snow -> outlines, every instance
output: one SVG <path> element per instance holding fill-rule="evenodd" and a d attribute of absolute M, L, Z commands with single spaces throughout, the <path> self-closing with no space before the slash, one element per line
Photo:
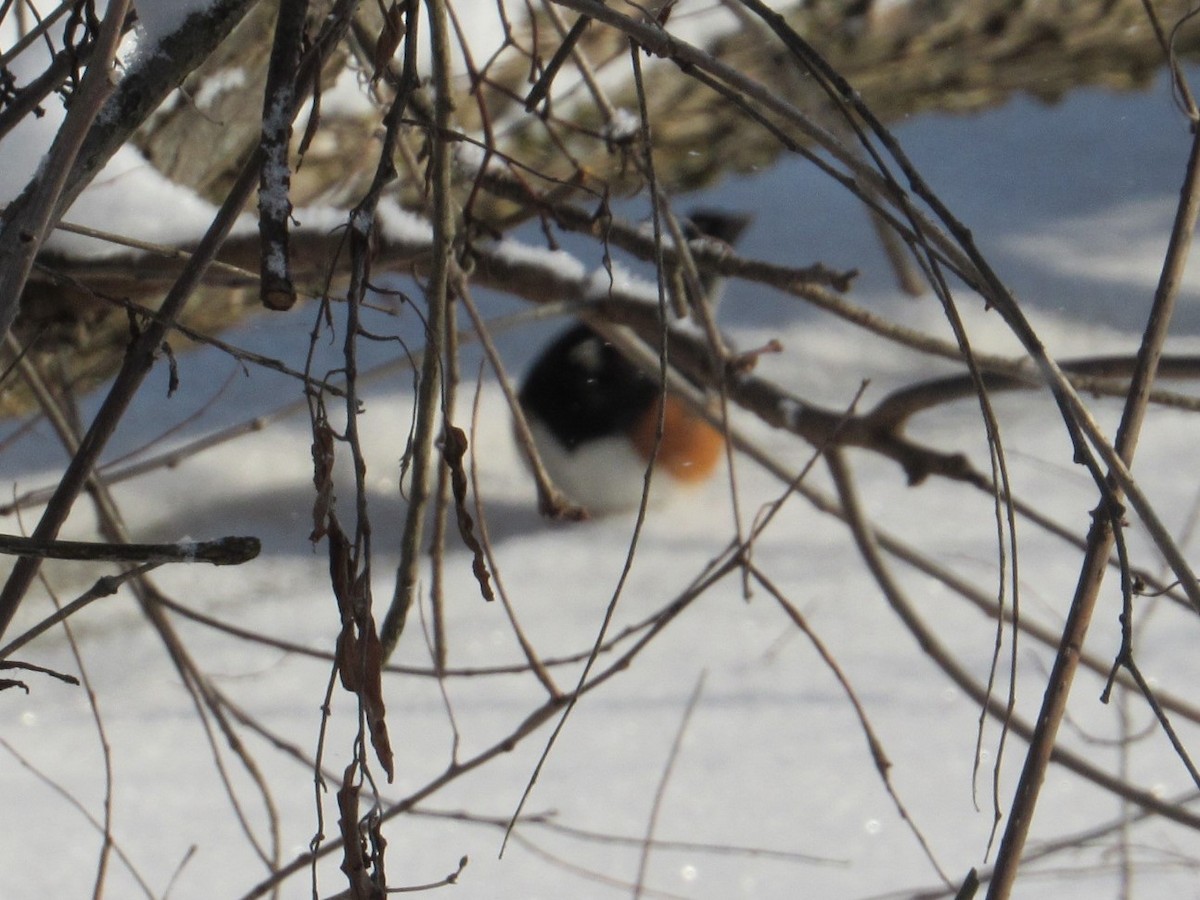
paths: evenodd
<path fill-rule="evenodd" d="M 205 10 L 213 5 L 213 0 L 138 0 L 135 4 L 138 16 L 138 42 L 142 52 L 151 47 L 157 46 L 162 40 L 180 29 L 191 15 Z"/>
<path fill-rule="evenodd" d="M 615 143 L 629 142 L 639 134 L 642 126 L 640 117 L 632 111 L 623 107 L 619 107 L 614 110 L 612 121 L 607 124 L 605 132 L 607 139 Z"/>
<path fill-rule="evenodd" d="M 590 897 L 630 893 L 657 789 L 664 788 L 654 837 L 686 843 L 652 850 L 646 887 L 673 897 L 878 897 L 938 883 L 875 773 L 865 737 L 839 683 L 780 605 L 760 586 L 747 601 L 733 575 L 689 605 L 627 668 L 579 704 L 552 750 L 524 812 L 550 819 L 523 825 L 501 859 L 501 835 L 549 735 L 545 727 L 387 826 L 389 872 L 396 885 L 437 881 L 469 857 L 453 896 L 473 899 Z M 919 119 L 899 129 L 900 138 L 1018 292 L 1052 351 L 1063 356 L 1133 351 L 1160 260 L 1187 145 L 1161 81 L 1152 94 L 1119 97 L 1084 90 L 1049 110 L 1022 101 L 984 117 Z M 943 679 L 881 599 L 843 527 L 793 497 L 754 543 L 753 557 L 840 664 L 887 752 L 895 788 L 951 878 L 985 862 L 997 731 L 988 723 L 979 785 L 971 775 L 978 709 Z M 156 897 L 242 897 L 265 876 L 216 777 L 207 740 L 179 677 L 128 591 L 98 601 L 72 620 L 113 757 L 113 840 Z M 309 545 L 313 488 L 304 408 L 214 449 L 113 488 L 135 540 L 203 540 L 226 534 L 260 535 L 264 554 L 245 567 L 171 566 L 152 575 L 165 594 L 190 610 L 315 651 L 331 653 L 339 625 L 323 548 Z M 19 671 L 33 691 L 0 693 L 0 792 L 12 821 L 0 850 L 0 897 L 85 896 L 93 889 L 105 776 L 100 741 L 82 690 Z M 633 519 L 617 515 L 574 526 L 541 521 L 496 382 L 484 378 L 475 444 L 487 520 L 504 584 L 529 642 L 548 658 L 589 650 L 629 550 Z M 853 299 L 879 314 L 946 336 L 936 303 L 897 294 L 864 218 L 798 162 L 786 161 L 770 174 L 730 181 L 700 199 L 757 213 L 743 250 L 752 257 L 863 268 Z M 813 403 L 846 406 L 869 379 L 860 407 L 945 368 L 773 294 L 733 283 L 722 312 L 740 347 L 780 338 L 785 352 L 764 356 L 758 370 Z M 385 803 L 409 795 L 503 738 L 546 697 L 529 673 L 446 679 L 396 672 L 384 682 L 398 781 L 380 787 Z M 301 399 L 297 384 L 201 348 L 178 356 L 182 388 L 168 400 L 161 366 L 122 425 L 106 458 L 160 451 Z M 850 454 L 869 516 L 990 594 L 999 579 L 992 504 L 983 494 L 937 480 L 910 489 L 896 464 L 861 452 Z M 315 748 L 328 662 L 241 639 L 170 614 L 193 655 L 221 691 L 304 754 Z M 720 480 L 652 506 L 609 634 L 644 621 L 669 605 L 726 545 L 735 528 L 727 482 Z M 411 425 L 411 376 L 395 343 L 365 343 L 362 426 L 374 536 L 377 615 L 390 596 L 404 511 L 396 467 Z M 1017 491 L 1081 535 L 1097 498 L 1044 394 L 1004 394 L 994 398 Z M 205 223 L 206 205 L 190 206 L 131 158 L 120 155 L 69 217 L 167 241 Z M 1186 548 L 1197 504 L 1195 416 L 1156 410 L 1150 417 L 1134 471 Z M 446 623 L 454 668 L 521 663 L 520 649 L 499 605 L 481 600 L 464 551 L 453 548 L 446 563 Z M 985 678 L 995 636 L 991 622 L 930 576 L 893 564 L 919 612 L 977 680 Z M 1200 676 L 1194 618 L 1163 601 L 1139 600 L 1139 658 L 1160 686 L 1188 697 Z M 1022 613 L 1059 628 L 1079 568 L 1079 551 L 1023 522 L 1019 528 Z M 239 732 L 265 773 L 280 818 L 283 861 L 304 853 L 317 827 L 312 771 L 259 737 Z M 1197 835 L 1155 819 L 1133 826 L 1136 896 L 1184 896 L 1194 890 Z M 1117 894 L 1111 840 L 1048 859 L 1017 891 L 1020 897 L 1090 898 Z M 1035 822 L 1035 841 L 1060 837 L 1118 816 L 1118 802 L 1054 768 Z M 1116 710 L 1096 702 L 1103 678 L 1081 673 L 1064 742 L 1111 772 L 1120 766 Z M 41 424 L 2 446 L 3 489 L 9 495 L 56 481 L 63 454 Z M 1186 775 L 1136 701 L 1130 715 L 1149 735 L 1129 747 L 1130 780 L 1168 798 L 1190 789 Z M 961 402 L 917 416 L 911 437 L 987 459 L 975 403 Z M 312 313 L 249 320 L 227 340 L 284 360 L 304 360 Z M 1051 653 L 1023 637 L 1018 652 L 1018 713 L 1034 716 Z M 606 292 L 610 274 L 587 252 L 549 254 L 506 241 L 511 258 L 544 260 Z M 742 459 L 736 469 L 743 522 L 785 491 L 773 477 Z M 1013 353 L 1015 344 L 996 316 L 964 296 L 962 311 L 978 348 Z M 324 761 L 337 774 L 347 761 L 356 713 L 338 687 Z M 1117 650 L 1119 598 L 1109 582 L 1088 647 L 1107 662 Z M 219 735 L 215 739 L 256 837 L 267 842 L 263 806 Z M 737 422 L 797 472 L 812 449 L 739 415 Z M 62 631 L 52 631 L 18 656 L 61 671 L 79 671 Z M 1196 280 L 1187 278 L 1174 350 L 1200 349 Z M 396 661 L 428 668 L 425 604 L 412 615 Z M 84 591 L 103 571 L 78 564 L 46 568 L 64 601 Z M 510 369 L 525 366 L 541 344 L 535 328 L 499 336 Z M 421 322 L 380 313 L 363 328 L 421 346 Z M 389 235 L 428 241 L 426 224 L 384 202 L 379 215 Z M 110 860 L 106 895 L 143 896 L 126 863 Z M 1002 763 L 1000 801 L 1006 809 L 1024 746 L 1011 737 Z M 52 610 L 42 593 L 22 608 L 13 636 Z M 1130 545 L 1139 566 L 1161 568 L 1134 519 Z M 612 277 L 658 299 L 633 266 L 617 261 Z M 320 896 L 345 886 L 333 857 L 321 863 Z M 317 373 L 336 366 L 340 336 L 318 342 Z M 1088 398 L 1111 434 L 1121 411 L 1117 401 Z M 701 677 L 699 698 L 667 778 L 671 747 Z M 282 897 L 310 896 L 307 873 L 285 882 Z M 333 212 L 297 210 L 304 224 L 334 227 Z M 552 669 L 560 689 L 575 685 L 578 663 Z M 337 831 L 332 792 L 322 795 L 325 834 Z M 83 503 L 70 536 L 95 533 Z M 351 493 L 341 481 L 338 507 L 349 518 Z M 468 427 L 469 386 L 460 399 L 459 424 Z M 478 352 L 468 347 L 463 373 L 476 372 Z M 806 483 L 830 490 L 819 465 Z M 1192 747 L 1197 729 L 1176 722 Z"/>
<path fill-rule="evenodd" d="M 97 178 L 72 206 L 65 220 L 70 223 L 133 239 L 161 244 L 187 243 L 203 234 L 215 215 L 215 207 L 197 195 L 172 183 L 146 162 L 136 149 L 126 146 L 119 149 Z M 98 239 L 56 230 L 45 243 L 48 250 L 72 256 L 103 257 L 129 253 L 126 248 Z M 255 228 L 253 219 L 246 217 L 244 227 Z M 171 215 L 162 215 L 168 208 Z"/>
<path fill-rule="evenodd" d="M 376 212 L 380 224 L 385 234 L 394 241 L 419 245 L 424 244 L 432 245 L 432 233 L 430 224 L 425 220 L 402 208 L 393 199 L 385 198 L 379 204 Z"/>
<path fill-rule="evenodd" d="M 551 271 L 563 282 L 581 281 L 586 277 L 587 272 L 582 262 L 574 256 L 561 250 L 549 250 L 512 240 L 502 240 L 490 243 L 489 250 L 497 260 L 511 264 L 532 264 Z"/>
<path fill-rule="evenodd" d="M 589 278 L 585 294 L 588 299 L 599 301 L 609 297 L 615 290 L 648 304 L 656 305 L 659 301 L 659 293 L 656 285 L 639 276 L 637 272 L 619 262 L 614 262 L 610 265 L 593 270 Z"/>
<path fill-rule="evenodd" d="M 245 70 L 241 68 L 230 68 L 215 73 L 205 79 L 195 93 L 193 101 L 198 109 L 206 111 L 213 109 L 217 101 L 223 93 L 236 91 L 242 88 L 246 82 Z"/>

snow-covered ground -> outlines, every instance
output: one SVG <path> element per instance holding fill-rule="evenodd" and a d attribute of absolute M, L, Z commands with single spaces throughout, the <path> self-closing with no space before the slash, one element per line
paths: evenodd
<path fill-rule="evenodd" d="M 631 893 L 652 819 L 656 844 L 645 863 L 645 895 L 700 898 L 904 896 L 939 879 L 878 778 L 862 728 L 837 679 L 768 591 L 756 586 L 748 601 L 735 575 L 707 591 L 664 629 L 626 669 L 580 702 L 550 754 L 504 857 L 498 858 L 503 833 L 550 733 L 545 726 L 387 825 L 389 880 L 398 886 L 438 881 L 470 857 L 452 895 L 471 898 L 603 897 Z M 112 835 L 121 857 L 109 859 L 106 896 L 241 897 L 265 877 L 216 773 L 208 740 L 178 673 L 132 599 L 127 593 L 98 601 L 71 621 L 104 724 L 100 737 L 82 690 L 29 674 L 32 694 L 0 693 L 0 789 L 7 827 L 0 848 L 0 898 L 88 896 L 100 854 L 107 742 L 112 758 Z M 897 129 L 902 142 L 1024 302 L 1052 352 L 1066 356 L 1134 350 L 1161 259 L 1190 138 L 1161 81 L 1152 93 L 1122 97 L 1082 90 L 1052 109 L 1021 101 L 974 119 L 924 118 Z M 985 861 L 998 731 L 988 723 L 978 782 L 971 781 L 979 710 L 941 675 L 880 596 L 844 527 L 793 497 L 754 545 L 754 558 L 837 660 L 886 751 L 896 792 L 942 868 L 955 881 Z M 116 485 L 115 493 L 136 541 L 258 534 L 264 554 L 241 568 L 163 567 L 152 576 L 170 599 L 244 630 L 328 653 L 339 629 L 323 549 L 309 544 L 313 493 L 307 417 L 302 411 L 167 469 Z M 630 516 L 565 526 L 539 520 L 495 381 L 484 378 L 476 443 L 480 483 L 501 576 L 528 640 L 544 658 L 577 654 L 590 648 L 630 547 Z M 797 266 L 814 260 L 863 270 L 853 298 L 884 316 L 945 336 L 937 304 L 896 293 L 865 218 L 814 172 L 787 160 L 766 174 L 728 181 L 698 200 L 756 212 L 744 253 Z M 384 685 L 398 777 L 379 791 L 385 809 L 505 738 L 546 696 L 531 673 L 476 676 L 389 675 Z M 778 337 L 786 351 L 763 361 L 763 373 L 809 399 L 844 406 L 868 378 L 864 403 L 944 368 L 759 289 L 734 284 L 721 316 L 742 347 Z M 181 390 L 166 398 L 166 370 L 155 372 L 106 457 L 161 450 L 300 398 L 295 382 L 204 349 L 179 356 Z M 991 595 L 999 579 L 992 504 L 977 491 L 935 481 L 910 489 L 895 464 L 858 452 L 851 459 L 872 519 Z M 315 751 L 329 663 L 230 635 L 171 615 L 191 654 L 224 695 L 303 755 Z M 610 634 L 669 605 L 735 533 L 727 483 L 720 481 L 652 508 Z M 1017 493 L 1081 535 L 1096 499 L 1045 396 L 1007 395 L 996 398 Z M 361 420 L 370 468 L 376 604 L 390 599 L 404 506 L 395 483 L 411 415 L 411 374 L 391 369 L 369 384 Z M 1136 699 L 1126 709 L 1138 738 L 1123 761 L 1115 744 L 1123 707 L 1098 703 L 1102 679 L 1081 674 L 1063 741 L 1094 763 L 1166 798 L 1188 790 L 1187 774 Z M 1154 412 L 1134 470 L 1174 533 L 1186 536 L 1197 497 L 1195 417 Z M 447 557 L 446 616 L 452 668 L 520 664 L 521 652 L 500 606 L 481 600 L 464 551 Z M 336 834 L 335 780 L 317 803 L 311 768 L 238 726 L 272 793 L 285 863 L 306 851 L 317 829 Z M 1200 844 L 1195 832 L 1151 818 L 1128 832 L 1133 896 L 1195 896 Z M 976 679 L 985 679 L 995 637 L 993 623 L 938 582 L 895 562 L 895 573 L 922 616 Z M 1080 551 L 1024 522 L 1020 526 L 1021 596 L 1025 615 L 1057 628 L 1079 571 Z M 1018 897 L 1117 897 L 1120 857 L 1110 834 L 1029 867 Z M 1196 618 L 1162 602 L 1147 603 L 1138 659 L 1160 687 L 1189 698 L 1197 685 Z M 1034 846 L 1117 818 L 1121 804 L 1074 775 L 1052 769 L 1034 827 Z M 53 483 L 64 456 L 42 423 L 3 447 L 0 470 L 6 495 Z M 976 405 L 963 401 L 917 418 L 912 435 L 986 463 Z M 304 358 L 312 311 L 249 321 L 227 340 L 296 363 Z M 1053 653 L 1023 637 L 1019 657 L 1017 711 L 1032 718 Z M 268 845 L 263 805 L 219 733 L 213 737 L 256 840 Z M 355 722 L 352 704 L 339 688 L 323 761 L 333 773 L 347 764 Z M 735 467 L 744 524 L 783 487 L 752 463 Z M 1089 649 L 1110 660 L 1119 640 L 1115 578 L 1094 623 Z M 78 671 L 62 631 L 52 631 L 18 656 L 61 671 Z M 1200 344 L 1200 292 L 1186 281 L 1174 349 L 1195 352 Z M 509 367 L 518 372 L 553 326 L 538 325 L 499 337 Z M 978 347 L 1012 350 L 999 320 L 964 301 L 964 311 Z M 427 668 L 427 609 L 412 616 L 395 662 Z M 47 566 L 50 585 L 69 600 L 103 573 L 100 568 Z M 811 448 L 740 418 L 786 464 L 799 470 Z M 998 799 L 1007 808 L 1024 744 L 1008 739 Z M 369 329 L 419 340 L 415 315 L 372 320 Z M 41 587 L 14 623 L 13 635 L 51 611 Z M 321 897 L 345 884 L 332 854 L 318 866 Z M 395 342 L 363 346 L 369 365 L 399 356 Z M 310 896 L 307 869 L 283 884 L 281 897 Z M 1133 522 L 1135 563 L 1161 570 Z M 1095 413 L 1111 434 L 1120 406 L 1097 399 Z M 580 670 L 574 663 L 551 670 L 559 687 L 572 688 Z M 69 536 L 91 535 L 83 502 Z M 473 378 L 479 356 L 468 347 L 462 372 Z M 467 422 L 470 390 L 463 390 L 459 421 Z M 1177 722 L 1193 749 L 1197 730 Z"/>

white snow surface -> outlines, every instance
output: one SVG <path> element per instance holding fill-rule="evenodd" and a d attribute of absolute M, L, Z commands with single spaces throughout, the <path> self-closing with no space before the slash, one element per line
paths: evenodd
<path fill-rule="evenodd" d="M 778 602 L 760 585 L 748 601 L 730 577 L 689 606 L 622 672 L 578 705 L 553 749 L 524 811 L 577 832 L 524 823 L 499 859 L 502 832 L 549 736 L 547 727 L 432 796 L 423 809 L 478 817 L 402 816 L 387 825 L 389 875 L 395 885 L 436 882 L 469 856 L 453 897 L 518 900 L 629 895 L 651 817 L 660 845 L 649 855 L 644 884 L 654 897 L 753 898 L 902 896 L 939 880 L 878 779 L 863 731 L 836 678 Z M 983 118 L 915 120 L 899 136 L 1024 300 L 1052 352 L 1064 356 L 1133 351 L 1163 251 L 1188 140 L 1161 81 L 1152 94 L 1116 97 L 1084 90 L 1051 110 L 1020 101 Z M 753 557 L 839 663 L 887 753 L 894 789 L 951 879 L 985 863 L 998 730 L 987 724 L 978 786 L 971 779 L 979 709 L 941 676 L 882 599 L 843 526 L 793 498 L 755 544 Z M 239 898 L 266 876 L 218 780 L 208 739 L 174 668 L 129 593 L 102 599 L 71 619 L 112 755 L 112 837 L 122 856 L 108 860 L 106 897 Z M 313 493 L 307 417 L 301 411 L 168 469 L 115 486 L 135 540 L 195 540 L 240 533 L 261 536 L 264 555 L 243 567 L 164 566 L 152 576 L 169 598 L 243 630 L 329 653 L 339 630 L 323 547 L 309 544 Z M 9 672 L 33 690 L 0 692 L 0 792 L 10 823 L 0 847 L 0 898 L 90 897 L 100 852 L 105 778 L 101 742 L 83 691 L 32 673 Z M 548 658 L 590 648 L 628 552 L 633 521 L 622 515 L 569 526 L 541 521 L 496 382 L 485 379 L 473 447 L 498 568 L 529 643 Z M 948 336 L 936 303 L 897 296 L 863 216 L 797 162 L 753 178 L 731 180 L 702 199 L 758 213 L 745 252 L 796 265 L 815 259 L 864 270 L 853 298 L 880 314 Z M 398 779 L 379 788 L 385 808 L 502 739 L 546 697 L 535 677 L 518 674 L 434 680 L 417 674 L 389 674 L 384 684 Z M 867 378 L 864 408 L 897 386 L 942 372 L 940 365 L 735 282 L 722 312 L 741 347 L 778 337 L 786 351 L 763 359 L 760 371 L 814 402 L 844 407 Z M 107 460 L 173 446 L 300 398 L 296 383 L 204 349 L 180 355 L 181 390 L 167 400 L 165 367 L 155 373 L 113 441 Z M 873 520 L 991 594 L 999 579 L 993 508 L 984 495 L 940 480 L 909 488 L 894 463 L 860 452 L 850 456 Z M 174 618 L 193 656 L 226 696 L 303 754 L 315 750 L 329 663 Z M 681 593 L 735 532 L 727 481 L 651 507 L 610 634 L 653 615 Z M 999 395 L 995 399 L 1017 492 L 1081 535 L 1097 499 L 1045 395 Z M 411 375 L 394 367 L 369 383 L 361 421 L 370 487 L 377 619 L 390 597 L 404 508 L 397 467 L 411 423 Z M 1187 552 L 1197 492 L 1195 417 L 1157 410 L 1149 419 L 1134 471 Z M 454 668 L 520 664 L 521 652 L 500 606 L 481 600 L 466 552 L 454 548 L 446 561 L 446 624 Z M 320 796 L 325 824 L 318 825 L 312 770 L 251 733 L 239 731 L 273 792 L 284 862 L 304 853 L 318 828 L 336 834 L 335 780 Z M 937 581 L 894 562 L 895 573 L 922 616 L 976 678 L 985 679 L 996 633 L 991 622 Z M 1138 654 L 1156 686 L 1191 697 L 1199 677 L 1196 618 L 1163 601 L 1141 603 Z M 1023 614 L 1059 628 L 1078 572 L 1079 551 L 1023 522 L 1019 550 Z M 1196 833 L 1153 818 L 1132 827 L 1135 896 L 1189 896 L 1200 848 Z M 1071 898 L 1117 895 L 1110 838 L 1032 867 L 1017 896 Z M 1052 768 L 1034 826 L 1034 844 L 1113 820 L 1121 806 L 1074 775 Z M 1063 741 L 1109 772 L 1118 769 L 1117 707 L 1098 703 L 1102 677 L 1081 673 Z M 45 423 L 21 433 L 7 422 L 0 468 L 6 495 L 54 483 L 64 458 Z M 123 229 L 139 221 L 163 235 L 155 201 L 187 223 L 204 217 L 151 179 L 121 192 L 119 166 L 88 197 Z M 1130 781 L 1167 798 L 1188 791 L 1191 782 L 1140 702 L 1130 702 L 1135 729 L 1147 728 L 1127 759 Z M 976 404 L 964 401 L 917 417 L 912 436 L 987 463 Z M 312 314 L 251 320 L 225 339 L 284 359 L 303 361 Z M 1017 712 L 1033 717 L 1052 652 L 1023 637 L 1018 655 Z M 263 806 L 219 732 L 213 738 L 256 840 L 270 846 Z M 336 687 L 324 764 L 336 774 L 346 765 L 356 718 L 348 695 Z M 744 524 L 783 487 L 743 459 L 736 468 Z M 1110 661 L 1120 640 L 1115 579 L 1109 579 L 1088 648 Z M 971 339 L 983 350 L 1015 351 L 998 317 L 963 299 Z M 51 631 L 17 656 L 60 671 L 79 672 L 62 630 Z M 809 447 L 739 416 L 739 422 L 797 471 L 812 455 Z M 427 668 L 428 609 L 412 613 L 396 662 Z M 1200 349 L 1196 283 L 1186 280 L 1173 350 Z M 46 567 L 52 587 L 66 601 L 107 571 L 78 564 Z M 511 369 L 527 364 L 546 334 L 530 329 L 500 339 Z M 1007 809 L 1024 745 L 1010 737 L 1000 774 L 1000 806 Z M 369 325 L 420 345 L 421 325 L 405 312 Z M 1131 513 L 1130 541 L 1136 564 L 1163 570 Z M 321 862 L 316 893 L 326 897 L 345 887 L 334 855 Z M 24 605 L 10 637 L 53 610 L 42 590 Z M 94 538 L 95 525 L 82 502 L 64 537 Z M 390 341 L 364 349 L 370 366 L 404 355 Z M 1116 401 L 1090 400 L 1111 435 L 1120 414 Z M 305 871 L 284 883 L 281 897 L 311 896 Z M 699 697 L 668 772 L 671 748 L 697 684 Z M 33 527 L 35 507 L 0 523 L 5 532 Z M 579 667 L 552 669 L 560 688 L 573 687 Z M 349 483 L 342 482 L 338 508 L 351 520 Z M 1183 741 L 1195 749 L 1197 729 L 1178 721 Z"/>

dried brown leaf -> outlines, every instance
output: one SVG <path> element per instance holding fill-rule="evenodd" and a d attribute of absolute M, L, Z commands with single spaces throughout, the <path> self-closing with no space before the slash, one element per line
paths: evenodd
<path fill-rule="evenodd" d="M 452 491 L 455 503 L 456 519 L 461 537 L 472 554 L 472 569 L 485 600 L 492 601 L 496 598 L 491 585 L 482 546 L 474 534 L 474 522 L 466 508 L 468 483 L 464 465 L 464 461 L 468 448 L 468 440 L 464 431 L 456 426 L 447 424 L 443 442 L 443 456 L 450 471 Z"/>
<path fill-rule="evenodd" d="M 361 637 L 359 657 L 363 682 L 358 693 L 364 707 L 372 745 L 390 783 L 394 777 L 394 759 L 385 719 L 386 709 L 382 693 L 382 670 L 384 659 L 382 647 L 374 621 L 370 619 Z"/>
<path fill-rule="evenodd" d="M 383 19 L 383 26 L 377 39 L 373 55 L 373 66 L 372 83 L 379 81 L 393 58 L 406 32 L 401 4 L 394 2 L 388 8 L 384 9 L 381 1 L 380 9 Z"/>
<path fill-rule="evenodd" d="M 314 423 L 311 450 L 314 469 L 313 479 L 316 492 L 313 509 L 313 530 L 309 537 L 310 541 L 316 542 L 326 535 L 328 521 L 331 517 L 334 500 L 333 469 L 335 456 L 333 431 L 322 417 Z"/>

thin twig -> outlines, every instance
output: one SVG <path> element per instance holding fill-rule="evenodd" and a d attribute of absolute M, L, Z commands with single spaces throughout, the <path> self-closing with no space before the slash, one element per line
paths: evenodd
<path fill-rule="evenodd" d="M 0 659 L 6 659 L 12 654 L 60 622 L 64 622 L 71 616 L 97 599 L 115 595 L 123 583 L 131 579 L 140 577 L 157 567 L 158 563 L 148 563 L 127 570 L 121 574 L 102 577 L 88 590 L 71 602 L 58 608 L 54 613 L 34 625 L 2 647 L 0 647 Z"/>
<path fill-rule="evenodd" d="M 240 565 L 257 557 L 262 546 L 257 537 L 230 537 L 198 542 L 119 544 L 60 540 L 42 541 L 28 537 L 0 534 L 0 554 L 45 559 L 59 559 L 94 562 L 145 563 L 207 563 L 215 565 Z"/>
<path fill-rule="evenodd" d="M 434 133 L 430 146 L 429 181 L 433 207 L 433 246 L 432 267 L 425 291 L 427 306 L 425 317 L 427 342 L 416 400 L 416 424 L 412 442 L 409 495 L 392 600 L 383 619 L 380 631 L 384 662 L 394 653 L 417 590 L 427 504 L 431 498 L 430 479 L 436 460 L 434 443 L 443 415 L 442 369 L 446 346 L 446 319 L 457 232 L 452 183 L 450 143 L 441 137 L 449 123 L 452 102 L 449 71 L 449 31 L 444 2 L 427 0 L 431 38 L 434 43 Z M 414 24 L 410 15 L 406 48 L 415 43 Z M 406 57 L 404 79 L 417 78 Z"/>
<path fill-rule="evenodd" d="M 1079 581 L 1064 630 L 1062 644 L 1051 673 L 1035 733 L 1014 797 L 1011 812 L 996 862 L 996 876 L 989 888 L 988 900 L 1006 900 L 1013 890 L 1024 846 L 1078 664 L 1078 655 L 1088 630 L 1115 537 L 1109 516 L 1102 513 L 1095 517 Z M 1120 502 L 1121 492 L 1132 490 L 1128 470 L 1133 458 L 1171 320 L 1200 207 L 1200 131 L 1195 132 L 1174 223 L 1130 388 L 1115 442 L 1115 458 L 1105 453 L 1115 487 L 1113 500 L 1102 500 L 1102 504 Z M 1194 579 L 1184 562 L 1182 571 L 1173 560 L 1172 565 L 1190 599 L 1200 607 Z M 1169 558 L 1171 554 L 1155 537 L 1157 545 Z M 1144 523 L 1148 517 L 1138 504 Z"/>
<path fill-rule="evenodd" d="M 656 459 L 663 440 L 665 403 L 659 405 L 654 441 L 643 475 L 643 488 L 623 564 L 595 637 L 593 650 L 581 670 L 575 691 L 568 696 L 512 814 L 511 823 L 501 847 L 501 855 L 508 838 L 532 792 L 539 776 L 580 697 L 595 664 L 630 575 L 645 523 Z M 642 151 L 645 155 L 644 165 L 653 185 L 652 145 L 644 92 L 638 91 L 641 108 Z M 656 260 L 657 295 L 660 321 L 665 322 L 667 306 L 663 264 L 661 254 Z M 664 326 L 659 355 L 660 376 L 665 380 L 668 369 L 666 330 Z M 631 40 L 629 48 L 636 81 L 640 84 L 640 49 Z M 656 242 L 661 251 L 661 233 L 656 206 L 653 218 Z"/>
<path fill-rule="evenodd" d="M 635 900 L 643 895 L 651 851 L 655 845 L 655 834 L 667 788 L 682 747 L 684 737 L 703 692 L 705 673 L 701 672 L 685 706 L 658 783 L 655 792 L 644 836 L 641 842 L 641 849 L 633 893 Z"/>
<path fill-rule="evenodd" d="M 109 833 L 105 822 L 99 821 L 78 798 L 48 776 L 22 755 L 6 740 L 0 735 L 0 744 L 18 763 L 65 800 L 101 836 L 108 837 Z M 113 852 L 131 876 L 141 893 L 151 900 L 162 896 L 150 887 L 146 879 L 136 866 L 134 861 L 119 842 L 111 841 L 111 847 Z"/>

